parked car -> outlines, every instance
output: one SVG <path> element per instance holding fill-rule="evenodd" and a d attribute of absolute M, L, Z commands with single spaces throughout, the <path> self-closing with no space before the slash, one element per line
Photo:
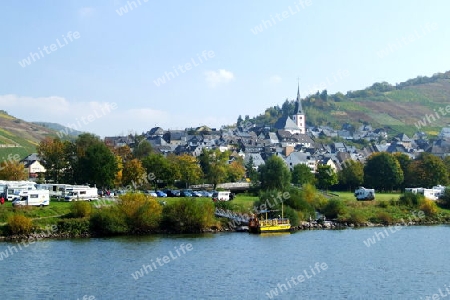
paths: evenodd
<path fill-rule="evenodd" d="M 193 197 L 203 197 L 203 194 L 199 191 L 194 191 L 191 193 Z"/>
<path fill-rule="evenodd" d="M 178 197 L 180 196 L 180 192 L 179 190 L 175 190 L 167 189 L 163 191 L 167 194 L 168 197 Z"/>
<path fill-rule="evenodd" d="M 192 193 L 188 192 L 190 191 L 183 190 L 181 191 L 180 192 L 180 197 L 192 197 Z"/>
<path fill-rule="evenodd" d="M 167 197 L 167 194 L 165 192 L 161 191 L 157 190 L 159 191 L 156 191 L 157 197 Z"/>
<path fill-rule="evenodd" d="M 203 197 L 206 197 L 211 198 L 213 194 L 213 192 L 209 191 L 201 191 Z"/>
<path fill-rule="evenodd" d="M 144 192 L 144 194 L 152 197 L 158 197 L 156 192 L 154 191 L 153 191 L 148 190 Z"/>

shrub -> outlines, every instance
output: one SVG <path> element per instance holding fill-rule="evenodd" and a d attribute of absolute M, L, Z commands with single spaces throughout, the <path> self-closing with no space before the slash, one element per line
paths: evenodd
<path fill-rule="evenodd" d="M 90 226 L 92 231 L 99 233 L 103 235 L 112 235 L 123 234 L 128 232 L 128 227 L 123 216 L 119 210 L 115 207 L 107 207 L 109 208 L 104 208 L 95 212 L 91 217 L 90 222 Z"/>
<path fill-rule="evenodd" d="M 163 221 L 164 227 L 172 231 L 183 233 L 195 233 L 200 232 L 204 229 L 209 226 L 215 225 L 216 223 L 214 216 L 214 212 L 215 210 L 213 202 L 208 199 L 198 199 L 194 200 L 187 198 L 183 198 L 178 201 L 166 205 L 163 210 Z"/>
<path fill-rule="evenodd" d="M 338 217 L 338 215 L 341 215 L 345 213 L 345 208 L 346 210 L 344 203 L 341 201 L 336 199 L 332 199 L 330 200 L 329 200 L 327 205 L 325 206 L 324 211 L 325 216 L 329 219 L 333 219 Z"/>
<path fill-rule="evenodd" d="M 128 228 L 131 233 L 141 233 L 154 231 L 158 228 L 162 217 L 162 207 L 155 198 L 147 196 L 143 194 L 126 194 L 121 197 L 118 203 L 117 207 L 123 216 Z"/>
<path fill-rule="evenodd" d="M 90 203 L 85 201 L 77 201 L 72 204 L 71 211 L 73 217 L 76 218 L 85 218 L 90 216 L 91 215 L 92 207 Z"/>
<path fill-rule="evenodd" d="M 63 219 L 59 220 L 57 224 L 58 232 L 60 233 L 67 234 L 73 237 L 81 236 L 89 233 L 90 225 L 89 219 L 87 218 L 74 218 L 72 219 Z"/>
<path fill-rule="evenodd" d="M 381 212 L 378 212 L 375 219 L 372 221 L 377 222 L 378 222 L 384 225 L 388 225 L 393 223 L 393 217 L 388 213 L 383 211 L 379 211 Z"/>
<path fill-rule="evenodd" d="M 419 209 L 423 211 L 424 212 L 426 216 L 433 216 L 437 214 L 438 210 L 437 204 L 433 201 L 431 200 L 425 199 L 421 205 L 420 205 Z"/>
<path fill-rule="evenodd" d="M 380 201 L 377 203 L 380 208 L 387 208 L 389 206 L 389 202 L 387 201 Z"/>
<path fill-rule="evenodd" d="M 12 234 L 30 234 L 33 228 L 32 219 L 24 216 L 23 215 L 19 215 L 15 215 L 9 216 L 7 222 L 8 231 Z"/>
<path fill-rule="evenodd" d="M 414 208 L 414 207 L 418 207 L 423 203 L 425 199 L 423 195 L 414 193 L 406 192 L 399 198 L 399 202 L 402 206 L 403 205 Z"/>

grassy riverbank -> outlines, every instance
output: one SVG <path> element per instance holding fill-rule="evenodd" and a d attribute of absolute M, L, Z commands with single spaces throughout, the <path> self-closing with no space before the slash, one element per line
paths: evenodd
<path fill-rule="evenodd" d="M 193 233 L 208 230 L 222 230 L 228 226 L 229 220 L 214 218 L 214 206 L 242 213 L 250 214 L 261 208 L 264 199 L 270 198 L 267 193 L 260 197 L 244 194 L 238 195 L 233 201 L 213 203 L 210 198 L 172 198 L 156 199 L 140 194 L 128 194 L 120 200 L 103 199 L 91 202 L 64 202 L 52 201 L 48 207 L 12 207 L 11 202 L 7 202 L 0 207 L 0 236 L 41 232 L 53 225 L 57 229 L 56 236 L 100 236 L 124 234 L 177 233 Z M 289 192 L 289 199 L 285 199 L 285 213 L 296 226 L 314 216 L 316 211 L 337 222 L 364 226 L 370 223 L 375 224 L 389 225 L 397 223 L 414 222 L 419 224 L 436 223 L 445 223 L 450 221 L 450 211 L 438 207 L 434 202 L 419 198 L 406 199 L 400 194 L 388 193 L 384 194 L 378 193 L 374 201 L 356 201 L 351 192 L 329 192 L 325 195 L 314 190 L 293 190 Z M 17 231 L 25 220 L 30 223 L 25 232 Z"/>

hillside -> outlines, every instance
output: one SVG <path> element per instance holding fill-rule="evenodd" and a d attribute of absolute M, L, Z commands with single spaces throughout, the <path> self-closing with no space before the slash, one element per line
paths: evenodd
<path fill-rule="evenodd" d="M 308 126 L 329 125 L 337 129 L 341 128 L 342 124 L 349 123 L 358 126 L 364 123 L 368 123 L 375 127 L 386 127 L 391 134 L 403 133 L 412 134 L 420 129 L 431 135 L 437 135 L 440 129 L 450 123 L 450 114 L 445 111 L 446 107 L 450 104 L 450 71 L 439 73 L 429 77 L 420 76 L 395 85 L 390 84 L 386 82 L 376 83 L 364 90 L 350 91 L 345 94 L 339 93 L 328 95 L 326 90 L 305 97 L 302 101 L 306 116 Z M 254 118 L 250 121 L 257 123 L 273 124 L 283 113 L 292 114 L 294 110 L 294 101 L 286 100 L 281 107 L 277 106 L 266 109 L 265 113 Z"/>
<path fill-rule="evenodd" d="M 65 136 L 67 135 L 69 138 L 72 137 L 76 138 L 78 136 L 84 132 L 80 131 L 70 128 L 67 127 L 57 123 L 47 122 L 32 122 L 32 123 L 61 133 Z"/>
<path fill-rule="evenodd" d="M 9 154 L 19 154 L 22 159 L 25 156 L 36 151 L 36 147 L 41 140 L 48 136 L 56 137 L 55 131 L 38 125 L 21 120 L 9 115 L 5 111 L 0 111 L 0 162 L 7 161 Z"/>

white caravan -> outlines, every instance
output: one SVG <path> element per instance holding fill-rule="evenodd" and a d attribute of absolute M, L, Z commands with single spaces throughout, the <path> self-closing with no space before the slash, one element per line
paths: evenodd
<path fill-rule="evenodd" d="M 439 197 L 443 195 L 445 191 L 445 187 L 440 185 L 436 186 L 434 186 L 430 189 L 422 188 L 405 188 L 405 192 L 408 192 L 416 194 L 420 194 L 424 195 L 425 198 L 435 201 L 439 199 Z"/>
<path fill-rule="evenodd" d="M 50 200 L 49 191 L 47 190 L 31 190 L 29 191 L 24 191 L 19 194 L 19 197 L 15 198 L 12 203 L 13 206 L 22 206 L 26 205 L 31 206 L 47 206 L 50 204 Z"/>
<path fill-rule="evenodd" d="M 19 197 L 20 193 L 25 191 L 36 190 L 36 183 L 28 181 L 5 181 L 4 184 L 6 185 L 5 192 L 5 200 L 10 201 L 11 201 L 16 198 Z"/>
<path fill-rule="evenodd" d="M 65 201 L 85 201 L 98 200 L 98 189 L 96 188 L 87 187 L 79 186 L 78 187 L 74 186 L 75 187 L 67 188 L 66 191 Z"/>
<path fill-rule="evenodd" d="M 231 192 L 229 191 L 220 191 L 218 192 L 214 192 L 212 196 L 213 201 L 228 201 L 230 200 L 230 196 Z"/>
<path fill-rule="evenodd" d="M 358 189 L 356 189 L 354 194 L 357 200 L 359 201 L 370 200 L 374 200 L 375 198 L 375 190 L 373 189 L 367 189 L 363 187 L 358 187 Z"/>

